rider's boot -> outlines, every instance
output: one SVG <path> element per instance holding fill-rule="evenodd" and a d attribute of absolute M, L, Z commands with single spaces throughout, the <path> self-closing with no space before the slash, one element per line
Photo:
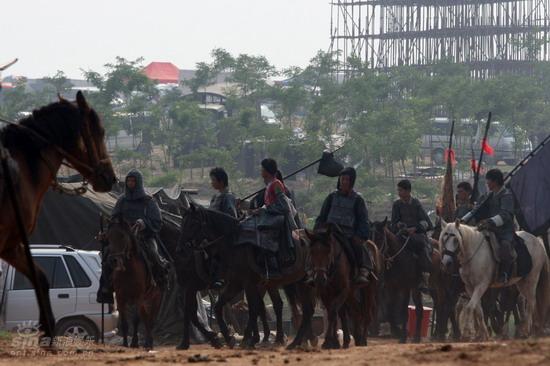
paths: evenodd
<path fill-rule="evenodd" d="M 109 265 L 107 261 L 104 261 L 102 265 L 102 273 L 100 279 L 100 285 L 96 295 L 96 302 L 101 303 L 113 304 L 114 300 L 112 284 L 111 278 L 112 270 L 111 266 Z"/>
<path fill-rule="evenodd" d="M 422 275 L 420 283 L 418 289 L 424 293 L 428 294 L 430 287 L 429 283 L 430 275 L 432 268 L 432 249 L 430 241 L 426 238 L 424 248 L 423 258 L 422 262 Z"/>
<path fill-rule="evenodd" d="M 352 240 L 352 245 L 355 255 L 358 268 L 358 272 L 356 277 L 354 279 L 354 284 L 359 286 L 363 286 L 369 284 L 369 277 L 373 267 L 371 259 L 366 246 L 360 238 L 354 237 Z"/>
<path fill-rule="evenodd" d="M 501 240 L 499 243 L 499 255 L 500 259 L 499 272 L 497 282 L 499 283 L 506 284 L 510 280 L 513 263 L 512 252 L 511 254 L 512 246 L 510 240 Z"/>
<path fill-rule="evenodd" d="M 269 279 L 276 279 L 281 277 L 282 276 L 280 270 L 278 262 L 276 256 L 270 253 L 266 255 L 267 273 L 267 275 Z"/>
<path fill-rule="evenodd" d="M 225 282 L 221 275 L 221 270 L 219 260 L 216 256 L 212 256 L 210 267 L 211 274 L 212 280 L 210 286 L 210 288 L 215 289 L 220 289 L 224 287 L 225 286 Z"/>

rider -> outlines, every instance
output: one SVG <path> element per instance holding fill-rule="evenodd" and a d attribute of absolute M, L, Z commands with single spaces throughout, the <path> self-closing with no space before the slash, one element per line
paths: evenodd
<path fill-rule="evenodd" d="M 504 185 L 504 180 L 503 173 L 498 169 L 491 169 L 486 173 L 485 177 L 489 193 L 483 196 L 480 200 L 481 204 L 475 207 L 472 211 L 462 218 L 463 222 L 467 222 L 474 217 L 478 222 L 478 230 L 489 230 L 494 232 L 499 243 L 499 251 L 500 265 L 498 279 L 498 283 L 507 283 L 510 279 L 513 262 L 512 249 L 515 229 L 514 226 L 514 199 L 512 193 Z"/>
<path fill-rule="evenodd" d="M 211 181 L 211 187 L 218 192 L 212 197 L 209 208 L 226 214 L 236 218 L 237 217 L 236 204 L 236 198 L 229 190 L 228 176 L 224 169 L 219 167 L 215 167 L 209 173 Z M 213 280 L 211 284 L 211 288 L 218 289 L 224 287 L 224 281 L 221 277 L 222 271 L 222 262 L 219 257 L 219 252 L 218 255 L 212 255 L 210 263 L 210 270 Z"/>
<path fill-rule="evenodd" d="M 168 271 L 166 262 L 159 254 L 156 240 L 156 236 L 160 231 L 162 224 L 162 217 L 158 206 L 154 199 L 145 192 L 143 185 L 143 181 L 142 174 L 137 170 L 131 170 L 127 175 L 125 181 L 125 193 L 117 201 L 111 216 L 122 215 L 123 218 L 131 223 L 138 231 L 142 240 L 143 245 L 140 247 L 144 250 L 146 258 L 145 260 L 151 272 L 153 283 L 162 287 L 167 284 Z M 111 277 L 113 268 L 108 260 L 102 260 L 102 274 L 100 282 L 101 285 L 98 294 L 98 302 L 103 298 L 104 302 L 112 302 L 112 284 Z M 104 259 L 109 257 L 109 248 L 107 247 L 103 254 Z"/>
<path fill-rule="evenodd" d="M 347 254 L 351 261 L 356 263 L 358 270 L 357 276 L 355 277 L 354 282 L 359 285 L 367 284 L 369 275 L 373 268 L 372 262 L 365 243 L 369 235 L 367 206 L 361 194 L 357 192 L 353 189 L 356 178 L 356 169 L 349 167 L 342 170 L 340 173 L 337 185 L 337 190 L 329 194 L 324 202 L 320 213 L 315 222 L 315 230 L 324 224 L 329 223 L 338 225 L 342 231 L 346 240 L 343 244 Z M 307 276 L 306 283 L 311 284 L 313 281 L 311 270 L 307 270 Z"/>
<path fill-rule="evenodd" d="M 252 215 L 260 216 L 260 221 L 263 220 L 268 223 L 276 216 L 284 216 L 285 220 L 284 230 L 283 240 L 285 245 L 289 247 L 293 245 L 291 231 L 298 228 L 294 218 L 296 210 L 287 195 L 287 190 L 284 184 L 277 177 L 278 170 L 277 163 L 274 159 L 267 158 L 261 161 L 261 175 L 266 186 L 263 198 L 263 206 L 259 208 L 255 208 L 250 211 Z M 280 273 L 279 265 L 276 256 L 272 253 L 266 251 L 266 259 L 271 277 L 277 277 Z"/>
<path fill-rule="evenodd" d="M 419 285 L 419 289 L 423 291 L 427 291 L 429 287 L 429 276 L 432 270 L 432 259 L 431 261 L 432 247 L 430 241 L 427 236 L 428 231 L 433 230 L 433 226 L 431 221 L 419 200 L 411 196 L 412 185 L 410 181 L 405 179 L 397 183 L 399 199 L 394 202 L 392 208 L 392 218 L 391 222 L 394 232 L 403 232 L 408 236 L 413 247 L 421 258 L 420 263 L 422 270 L 422 281 Z"/>
<path fill-rule="evenodd" d="M 460 219 L 463 217 L 473 209 L 473 205 L 471 202 L 471 197 L 473 189 L 470 183 L 466 181 L 462 181 L 457 185 L 456 198 L 456 205 L 455 218 Z"/>

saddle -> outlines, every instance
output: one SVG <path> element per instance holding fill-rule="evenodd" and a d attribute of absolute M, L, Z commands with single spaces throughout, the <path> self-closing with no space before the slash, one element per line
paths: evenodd
<path fill-rule="evenodd" d="M 513 266 L 512 277 L 524 277 L 529 274 L 532 268 L 532 259 L 523 239 L 514 232 L 514 238 L 512 250 Z M 497 263 L 500 263 L 500 258 L 498 252 L 498 247 L 499 243 L 494 232 L 488 231 L 484 231 L 483 233 L 490 246 L 494 258 Z"/>

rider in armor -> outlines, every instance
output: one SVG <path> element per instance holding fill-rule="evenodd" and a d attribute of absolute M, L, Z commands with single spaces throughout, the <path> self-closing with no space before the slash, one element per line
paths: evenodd
<path fill-rule="evenodd" d="M 398 184 L 398 191 L 399 199 L 394 202 L 392 208 L 392 218 L 391 222 L 394 233 L 402 233 L 409 237 L 410 245 L 419 256 L 422 270 L 422 280 L 419 286 L 419 290 L 427 291 L 429 287 L 429 276 L 432 270 L 432 246 L 427 236 L 428 231 L 433 230 L 433 226 L 431 221 L 419 200 L 411 196 L 412 186 L 410 180 L 401 180 Z"/>
<path fill-rule="evenodd" d="M 228 190 L 228 176 L 224 169 L 218 167 L 212 169 L 210 172 L 211 186 L 218 192 L 212 197 L 209 208 L 218 211 L 236 218 L 237 216 L 235 196 Z M 224 282 L 221 276 L 223 269 L 222 267 L 223 263 L 220 259 L 219 252 L 212 255 L 210 262 L 210 270 L 213 280 L 211 284 L 211 288 L 218 289 L 224 287 Z"/>
<path fill-rule="evenodd" d="M 166 286 L 168 282 L 168 264 L 165 259 L 160 256 L 157 245 L 157 237 L 162 225 L 162 218 L 160 210 L 154 199 L 145 192 L 143 185 L 143 181 L 142 174 L 137 170 L 131 170 L 126 177 L 125 182 L 125 193 L 117 201 L 112 214 L 113 217 L 120 215 L 138 230 L 141 243 L 141 248 L 146 256 L 145 261 L 152 276 L 153 284 L 162 287 Z M 111 277 L 113 269 L 109 260 L 102 260 L 102 272 L 98 294 L 98 303 L 102 298 L 104 302 L 112 302 L 112 284 Z M 108 245 L 103 252 L 104 259 L 108 258 L 109 252 Z"/>
<path fill-rule="evenodd" d="M 263 206 L 259 208 L 251 209 L 250 214 L 258 216 L 268 227 L 272 222 L 276 222 L 275 216 L 284 216 L 284 228 L 281 228 L 284 232 L 282 245 L 286 248 L 279 247 L 285 251 L 293 246 L 292 231 L 298 228 L 294 218 L 296 215 L 296 211 L 291 200 L 287 196 L 288 190 L 283 183 L 277 177 L 278 169 L 276 161 L 273 159 L 267 158 L 261 161 L 261 174 L 266 187 L 263 197 Z M 267 265 L 271 277 L 275 277 L 280 276 L 280 270 L 276 254 L 267 251 L 265 252 Z"/>
<path fill-rule="evenodd" d="M 477 220 L 479 230 L 489 230 L 494 232 L 499 243 L 499 251 L 500 265 L 498 279 L 498 283 L 507 283 L 510 279 L 513 262 L 512 249 L 515 229 L 514 224 L 514 199 L 512 193 L 504 185 L 504 178 L 502 172 L 498 169 L 492 169 L 487 172 L 485 176 L 489 193 L 481 197 L 480 201 L 482 204 L 475 207 L 472 211 L 462 218 L 463 222 L 468 222 L 473 218 Z"/>
<path fill-rule="evenodd" d="M 354 168 L 349 167 L 342 170 L 339 177 L 337 185 L 337 190 L 329 194 L 324 202 L 320 213 L 315 222 L 315 230 L 324 224 L 329 223 L 338 225 L 344 235 L 343 246 L 346 253 L 351 262 L 358 268 L 358 273 L 354 280 L 355 284 L 362 285 L 367 284 L 369 280 L 369 274 L 373 269 L 372 261 L 365 243 L 369 235 L 367 206 L 361 195 L 353 189 L 356 178 L 356 172 Z M 311 270 L 308 269 L 306 283 L 312 283 L 313 281 Z"/>

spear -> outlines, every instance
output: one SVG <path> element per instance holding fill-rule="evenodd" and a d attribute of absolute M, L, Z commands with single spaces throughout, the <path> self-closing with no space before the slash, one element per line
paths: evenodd
<path fill-rule="evenodd" d="M 325 153 L 321 158 L 316 160 L 297 170 L 287 175 L 282 179 L 285 180 L 297 174 L 314 165 L 322 161 L 325 156 Z M 265 187 L 253 193 L 248 195 L 242 199 L 240 200 L 243 201 L 255 196 L 260 193 L 264 192 L 266 188 Z M 341 146 L 335 150 L 328 154 L 332 155 L 342 149 L 345 146 Z"/>
<path fill-rule="evenodd" d="M 479 188 L 478 190 L 479 183 L 479 179 L 481 168 L 483 157 L 485 152 L 489 152 L 487 140 L 489 130 L 491 122 L 492 114 L 493 113 L 489 112 L 482 141 L 482 147 L 480 150 L 480 154 L 478 162 L 476 168 L 475 172 L 474 179 L 473 191 L 471 197 L 471 202 L 474 203 L 478 199 L 479 193 Z"/>

